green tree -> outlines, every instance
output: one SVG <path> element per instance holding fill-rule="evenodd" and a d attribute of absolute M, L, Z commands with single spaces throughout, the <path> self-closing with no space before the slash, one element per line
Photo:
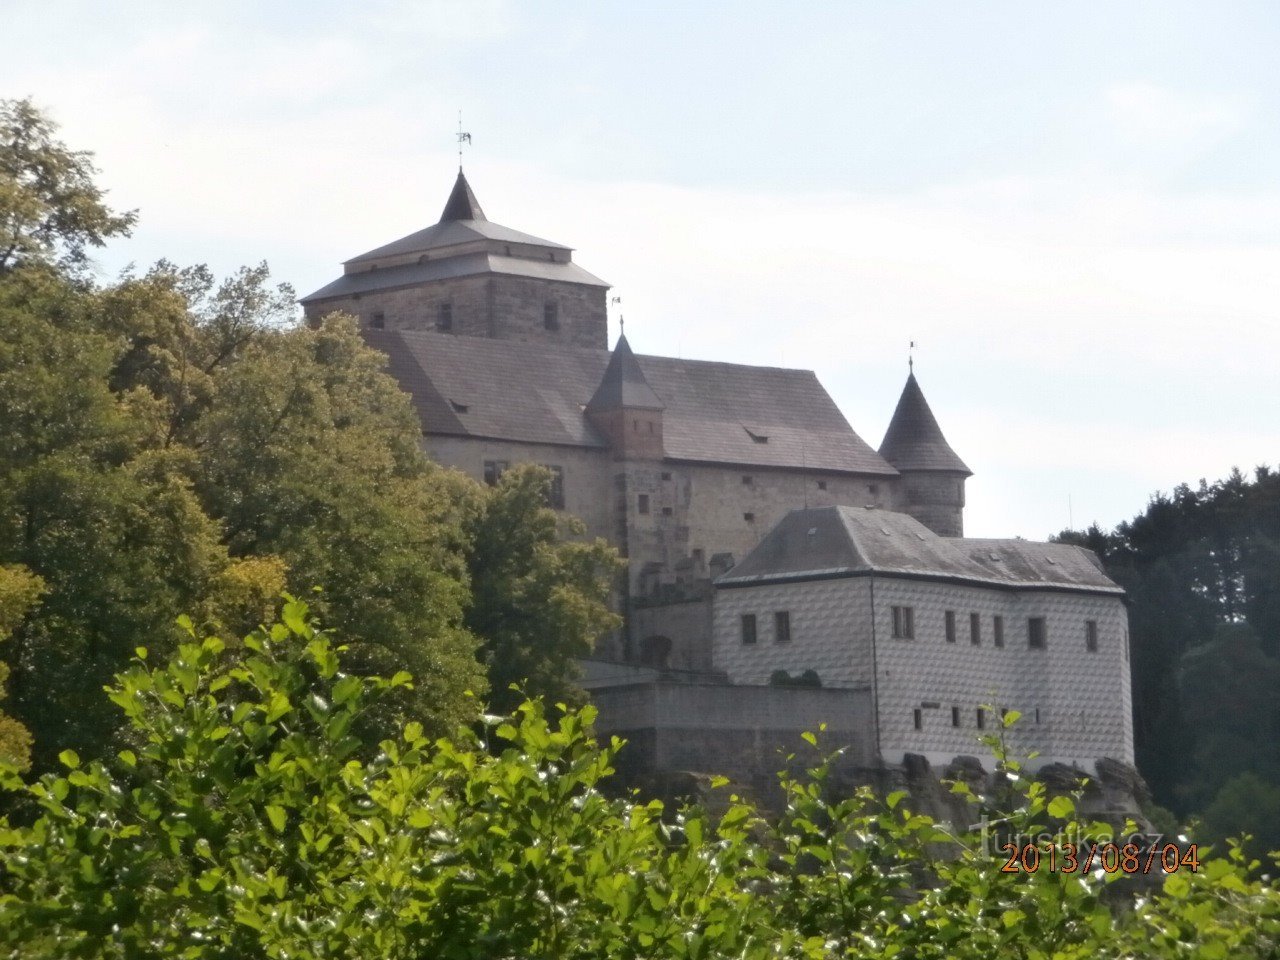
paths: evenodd
<path fill-rule="evenodd" d="M 0 274 L 26 263 L 43 263 L 58 259 L 65 265 L 76 268 L 86 262 L 86 246 L 102 246 L 108 237 L 128 234 L 136 219 L 136 213 L 114 213 L 103 201 L 103 192 L 92 180 L 96 171 L 87 152 L 71 150 L 55 138 L 57 127 L 28 100 L 0 100 Z"/>
<path fill-rule="evenodd" d="M 550 720 L 541 701 L 522 702 L 509 716 L 433 741 L 412 721 L 372 750 L 352 734 L 373 702 L 413 682 L 404 674 L 381 680 L 345 673 L 342 649 L 314 625 L 305 604 L 289 600 L 277 621 L 230 646 L 185 624 L 186 638 L 167 665 L 153 667 L 147 651 L 109 693 L 134 732 L 135 745 L 104 762 L 63 751 L 60 770 L 28 783 L 0 764 L 0 785 L 36 806 L 31 824 L 0 823 L 0 945 L 21 958 L 180 956 L 219 958 L 439 957 L 670 958 L 677 960 L 904 957 L 938 960 L 1133 958 L 1272 958 L 1280 945 L 1280 893 L 1259 879 L 1240 850 L 1167 875 L 1155 885 L 1116 871 L 1045 870 L 1007 872 L 980 832 L 950 829 L 911 809 L 906 793 L 836 795 L 821 754 L 815 750 L 809 777 L 782 780 L 788 806 L 774 824 L 734 797 L 718 817 L 610 795 L 603 789 L 619 745 L 594 742 L 589 708 Z M 1007 786 L 992 798 L 955 786 L 977 817 L 999 823 L 1009 835 L 1062 843 L 1111 828 L 1077 821 L 1072 797 L 1053 797 L 990 737 Z"/>
<path fill-rule="evenodd" d="M 44 582 L 21 566 L 0 566 L 0 642 L 6 640 L 21 621 L 37 603 L 44 590 Z M 19 771 L 30 768 L 31 735 L 23 725 L 0 709 L 0 760 L 13 764 Z M 6 683 L 9 671 L 7 665 L 0 661 L 0 702 L 7 696 Z"/>
<path fill-rule="evenodd" d="M 466 623 L 482 641 L 482 657 L 487 667 L 494 706 L 506 710 L 520 699 L 510 688 L 514 684 L 530 695 L 546 696 L 551 701 L 581 702 L 581 691 L 575 686 L 576 659 L 587 656 L 601 637 L 622 622 L 609 608 L 610 594 L 621 565 L 614 550 L 603 541 L 578 541 L 585 527 L 575 518 L 561 516 L 547 506 L 551 477 L 546 469 L 524 464 L 504 473 L 497 486 L 483 489 L 465 527 L 470 541 L 468 560 L 473 596 Z"/>

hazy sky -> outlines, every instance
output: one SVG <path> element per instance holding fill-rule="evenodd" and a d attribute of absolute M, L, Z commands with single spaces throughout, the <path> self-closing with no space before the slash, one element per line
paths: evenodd
<path fill-rule="evenodd" d="M 31 96 L 59 122 L 69 145 L 95 150 L 114 204 L 141 210 L 139 230 L 98 257 L 105 278 L 130 261 L 208 262 L 222 273 L 263 259 L 302 296 L 338 276 L 340 261 L 436 221 L 454 177 L 457 110 L 475 140 L 465 159 L 468 176 L 490 219 L 576 248 L 575 260 L 613 284 L 638 352 L 813 368 L 861 436 L 877 447 L 905 378 L 908 340 L 918 341 L 916 373 L 950 441 L 971 468 L 967 533 L 1041 538 L 1074 522 L 1112 525 L 1141 511 L 1151 492 L 1280 460 L 1280 328 L 1280 3 L 1102 2 L 589 3 L 419 2 L 127 3 L 4 0 L 0 96 Z"/>

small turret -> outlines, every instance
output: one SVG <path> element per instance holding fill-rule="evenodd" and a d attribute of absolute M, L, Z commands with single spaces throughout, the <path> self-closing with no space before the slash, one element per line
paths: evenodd
<path fill-rule="evenodd" d="M 912 516 L 942 537 L 963 537 L 964 481 L 973 474 L 948 444 L 912 372 L 909 376 L 879 450 L 882 457 L 898 470 L 902 477 L 895 505 L 900 510 Z"/>
<path fill-rule="evenodd" d="M 601 381 L 586 408 L 586 414 L 591 423 L 603 434 L 619 459 L 661 459 L 663 455 L 662 431 L 664 406 L 649 384 L 624 334 L 619 337 Z"/>

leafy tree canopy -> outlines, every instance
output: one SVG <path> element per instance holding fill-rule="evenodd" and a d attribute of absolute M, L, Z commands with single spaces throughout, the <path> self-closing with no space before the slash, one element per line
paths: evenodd
<path fill-rule="evenodd" d="M 37 807 L 29 825 L 0 823 L 0 944 L 24 959 L 78 957 L 325 958 L 662 957 L 676 960 L 902 957 L 957 960 L 993 958 L 1265 958 L 1280 948 L 1280 894 L 1250 877 L 1239 849 L 1148 883 L 1119 871 L 1005 871 L 981 833 L 955 832 L 911 810 L 907 795 L 832 797 L 820 753 L 807 778 L 782 781 L 788 804 L 780 819 L 766 824 L 748 804 L 730 797 L 720 816 L 610 797 L 603 789 L 619 744 L 600 747 L 590 735 L 591 710 L 566 711 L 554 722 L 540 701 L 522 702 L 511 714 L 433 741 L 412 721 L 371 752 L 352 734 L 374 702 L 412 684 L 407 674 L 372 680 L 345 672 L 344 650 L 314 624 L 304 603 L 289 601 L 277 621 L 233 645 L 189 631 L 167 666 L 152 666 L 148 652 L 109 692 L 133 732 L 134 745 L 104 763 L 63 751 L 59 771 L 28 783 L 0 767 L 0 784 Z M 1076 822 L 1072 797 L 1051 797 L 1007 755 L 1005 805 L 966 792 L 975 815 L 998 821 L 1012 834 L 1062 842 L 1106 827 Z"/>
<path fill-rule="evenodd" d="M 96 171 L 87 152 L 71 150 L 55 138 L 56 126 L 27 99 L 14 101 L 0 99 L 0 274 L 24 263 L 60 262 L 69 268 L 80 267 L 86 260 L 86 246 L 101 246 L 112 236 L 127 235 L 137 218 L 134 212 L 119 214 L 106 207 L 101 189 L 92 181 Z"/>

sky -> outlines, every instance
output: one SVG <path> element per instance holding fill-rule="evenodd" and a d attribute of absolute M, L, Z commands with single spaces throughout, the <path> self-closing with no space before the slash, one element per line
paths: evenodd
<path fill-rule="evenodd" d="M 629 339 L 637 352 L 813 369 L 861 437 L 878 447 L 905 379 L 912 340 L 917 377 L 952 446 L 970 466 L 966 534 L 1041 539 L 1070 525 L 1111 527 L 1142 512 L 1152 494 L 1280 460 L 1280 124 L 1280 3 L 1114 0 L 1061 3 L 895 0 L 831 3 L 410 0 L 143 3 L 2 0 L 6 53 L 0 61 L 0 97 L 31 97 L 60 124 L 65 143 L 93 151 L 112 205 L 140 211 L 135 234 L 96 255 L 104 282 L 130 263 L 207 263 L 221 274 L 264 260 L 302 296 L 338 277 L 341 261 L 437 221 L 456 172 L 458 112 L 473 141 L 463 156 L 467 175 L 489 219 L 575 248 L 575 261 L 612 284 Z"/>

